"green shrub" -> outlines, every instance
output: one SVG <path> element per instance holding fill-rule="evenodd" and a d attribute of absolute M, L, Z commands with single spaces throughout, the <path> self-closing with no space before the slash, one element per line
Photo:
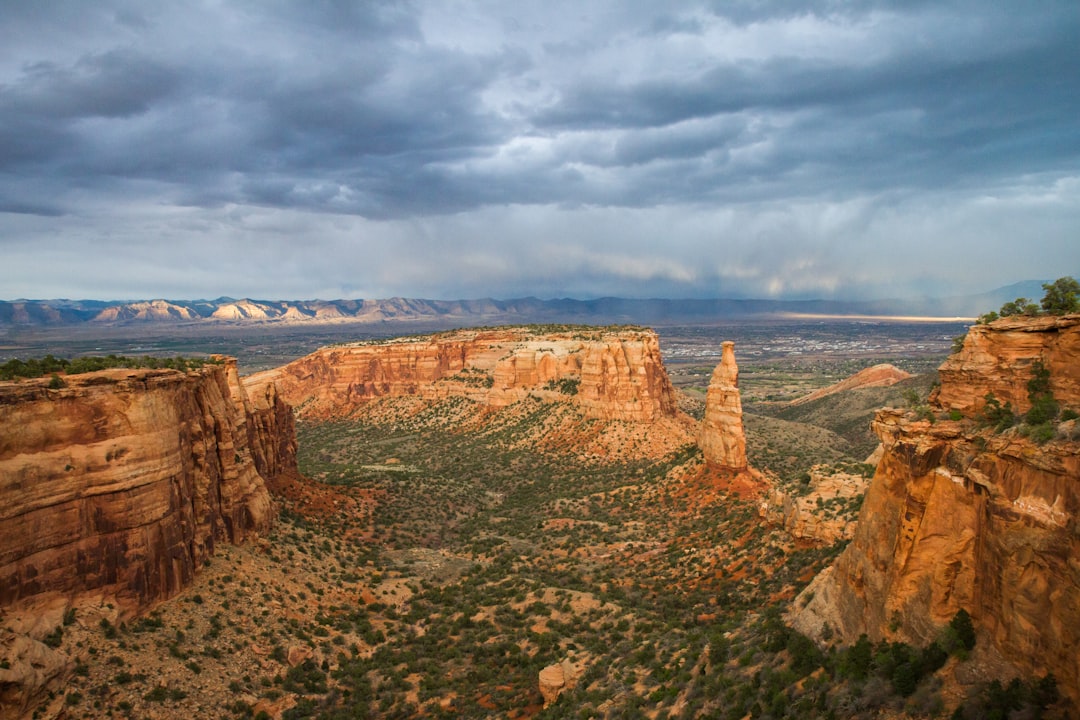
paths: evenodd
<path fill-rule="evenodd" d="M 976 637 L 972 619 L 967 611 L 962 608 L 960 608 L 949 623 L 949 628 L 956 633 L 957 638 L 964 649 L 968 651 L 972 650 L 975 646 L 976 642 Z"/>
<path fill-rule="evenodd" d="M 1031 425 L 1039 425 L 1055 420 L 1059 412 L 1059 406 L 1051 391 L 1050 382 L 1050 373 L 1041 360 L 1036 360 L 1032 366 L 1032 376 L 1027 383 L 1028 395 L 1032 405 L 1025 417 L 1025 421 Z"/>
<path fill-rule="evenodd" d="M 999 313 L 1001 317 L 1018 316 L 1034 316 L 1039 314 L 1039 306 L 1033 302 L 1024 297 L 1019 297 L 1014 300 L 1006 303 L 1000 308 Z"/>
<path fill-rule="evenodd" d="M 56 648 L 61 645 L 63 636 L 63 626 L 57 626 L 54 630 L 43 638 L 42 642 L 50 648 Z"/>
<path fill-rule="evenodd" d="M 985 403 L 980 415 L 983 422 L 993 426 L 998 433 L 1016 424 L 1016 418 L 1010 402 L 1006 402 L 1004 407 L 991 391 L 985 397 Z"/>
<path fill-rule="evenodd" d="M 1039 444 L 1045 443 L 1053 439 L 1056 433 L 1056 428 L 1052 422 L 1047 421 L 1036 425 L 1026 426 L 1024 434 L 1030 439 Z"/>
<path fill-rule="evenodd" d="M 1049 314 L 1066 314 L 1080 312 L 1080 284 L 1076 279 L 1067 276 L 1058 279 L 1052 283 L 1042 285 L 1045 294 L 1041 302 L 1042 310 Z"/>
<path fill-rule="evenodd" d="M 159 685 L 143 695 L 143 699 L 149 702 L 164 702 L 169 696 L 169 690 L 165 686 Z"/>

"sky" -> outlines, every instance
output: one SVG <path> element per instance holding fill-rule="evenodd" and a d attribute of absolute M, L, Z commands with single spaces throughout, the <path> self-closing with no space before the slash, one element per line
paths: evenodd
<path fill-rule="evenodd" d="M 1074 0 L 860 0 L 596 1 L 592 0 L 360 2 L 321 0 L 74 0 L 0 1 L 0 298 L 190 299 L 226 296 L 269 299 L 599 297 L 853 299 L 943 296 L 981 292 L 1019 281 L 1080 274 L 1080 4 Z"/>

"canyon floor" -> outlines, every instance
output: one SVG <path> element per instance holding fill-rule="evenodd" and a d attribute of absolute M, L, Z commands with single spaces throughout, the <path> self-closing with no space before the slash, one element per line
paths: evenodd
<path fill-rule="evenodd" d="M 740 355 L 749 458 L 757 473 L 727 475 L 707 469 L 688 432 L 645 433 L 629 424 L 585 419 L 566 404 L 532 399 L 501 409 L 480 408 L 459 397 L 426 404 L 407 397 L 373 401 L 353 418 L 298 425 L 301 478 L 284 479 L 272 488 L 281 512 L 273 533 L 240 547 L 221 547 L 190 588 L 137 621 L 121 625 L 110 607 L 86 604 L 64 619 L 56 643 L 79 664 L 62 703 L 71 718 L 621 717 L 886 717 L 938 715 L 987 690 L 982 682 L 995 661 L 977 648 L 904 694 L 880 676 L 852 670 L 852 651 L 838 647 L 824 653 L 784 627 L 780 616 L 801 590 L 845 545 L 797 541 L 761 516 L 761 501 L 770 486 L 804 494 L 807 471 L 867 473 L 864 461 L 875 444 L 866 426 L 874 408 L 900 403 L 905 390 L 925 394 L 948 347 L 950 328 L 904 328 L 894 343 L 858 345 L 874 334 L 859 328 L 805 326 L 823 339 L 814 351 L 792 355 L 751 327 Z M 688 329 L 664 337 L 665 360 L 686 412 L 699 415 L 712 366 L 712 330 Z M 884 360 L 916 374 L 891 388 L 858 389 L 793 408 L 782 403 Z M 854 518 L 859 498 L 821 507 L 822 515 Z M 240 353 L 241 363 L 259 368 L 264 352 Z"/>

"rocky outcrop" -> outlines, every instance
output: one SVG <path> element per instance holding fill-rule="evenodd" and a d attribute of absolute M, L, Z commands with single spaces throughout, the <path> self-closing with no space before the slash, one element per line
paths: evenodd
<path fill-rule="evenodd" d="M 273 517 L 266 476 L 295 471 L 295 446 L 291 412 L 270 387 L 252 386 L 252 399 L 239 381 L 233 360 L 192 371 L 117 369 L 67 377 L 64 389 L 49 389 L 47 379 L 0 384 L 0 495 L 0 607 L 25 605 L 46 597 L 74 599 L 86 593 L 107 597 L 128 616 L 182 590 L 220 542 L 238 543 L 269 528 Z"/>
<path fill-rule="evenodd" d="M 243 380 L 248 387 L 274 384 L 283 398 L 303 416 L 322 418 L 346 416 L 373 398 L 410 395 L 431 399 L 462 396 L 491 407 L 504 407 L 531 396 L 573 401 L 589 418 L 646 422 L 677 415 L 674 391 L 662 362 L 656 333 L 639 329 L 522 327 L 487 330 L 463 330 L 426 336 L 327 347 L 279 368 L 252 375 Z"/>
<path fill-rule="evenodd" d="M 0 657 L 5 661 L 0 667 L 0 718 L 58 717 L 61 712 L 67 680 L 75 663 L 65 654 L 29 636 L 4 633 L 0 638 Z"/>
<path fill-rule="evenodd" d="M 554 704 L 562 693 L 575 688 L 584 670 L 584 662 L 580 660 L 576 663 L 567 658 L 558 663 L 547 666 L 539 672 L 539 688 L 543 701 L 543 705 L 545 709 Z"/>
<path fill-rule="evenodd" d="M 1026 318 L 1007 317 L 986 325 L 976 325 L 970 328 L 961 350 L 948 358 L 939 370 L 941 385 L 933 400 L 945 409 L 956 409 L 969 416 L 982 409 L 987 393 L 993 393 L 1003 406 L 1007 401 L 1020 413 L 1029 409 L 1027 382 L 1031 377 L 1031 365 L 1039 359 L 1050 372 L 1051 390 L 1059 402 L 1068 407 L 1080 408 L 1080 321 L 1080 315 Z"/>
<path fill-rule="evenodd" d="M 866 368 L 836 383 L 814 391 L 804 396 L 788 402 L 788 406 L 796 406 L 808 403 L 818 399 L 842 392 L 866 388 L 891 386 L 913 375 L 890 364 L 886 363 Z"/>
<path fill-rule="evenodd" d="M 743 430 L 741 400 L 738 385 L 738 369 L 735 359 L 733 342 L 727 341 L 722 344 L 722 360 L 714 371 L 707 391 L 705 412 L 699 435 L 699 445 L 703 452 L 705 459 L 711 466 L 737 471 L 745 470 L 747 466 L 745 434 Z"/>
<path fill-rule="evenodd" d="M 761 513 L 771 522 L 781 525 L 795 539 L 823 544 L 831 544 L 841 540 L 849 540 L 854 535 L 858 508 L 869 481 L 863 476 L 816 467 L 809 472 L 809 482 L 805 494 L 775 488 L 768 494 Z"/>
<path fill-rule="evenodd" d="M 1080 695 L 1080 578 L 1078 520 L 1080 513 L 1080 447 L 1074 421 L 1059 424 L 1056 438 L 1040 445 L 1013 429 L 1000 434 L 970 418 L 987 392 L 1024 409 L 1032 363 L 1039 358 L 1051 371 L 1050 383 L 1062 404 L 1074 407 L 1080 375 L 1078 321 L 1076 317 L 1001 321 L 973 328 L 961 352 L 951 357 L 942 367 L 936 410 L 962 410 L 969 418 L 930 422 L 899 410 L 880 410 L 872 426 L 883 444 L 883 455 L 865 498 L 853 540 L 836 562 L 807 588 L 792 621 L 801 631 L 819 636 L 826 626 L 849 642 L 865 631 L 874 639 L 892 635 L 920 643 L 929 642 L 960 608 L 970 612 L 982 636 L 1021 671 L 1034 675 L 1054 673 L 1063 691 L 1077 701 Z"/>

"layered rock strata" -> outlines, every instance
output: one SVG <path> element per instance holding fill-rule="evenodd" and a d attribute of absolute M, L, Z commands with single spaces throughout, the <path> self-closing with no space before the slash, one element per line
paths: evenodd
<path fill-rule="evenodd" d="M 699 444 L 705 459 L 711 466 L 736 471 L 746 470 L 747 464 L 745 434 L 743 429 L 741 399 L 738 387 L 738 369 L 735 359 L 733 342 L 727 341 L 722 344 L 722 357 L 720 363 L 713 372 L 707 392 L 705 412 L 699 434 Z"/>
<path fill-rule="evenodd" d="M 116 369 L 68 377 L 64 389 L 49 389 L 47 379 L 0 384 L 0 497 L 0 606 L 23 605 L 45 595 L 73 600 L 85 593 L 108 598 L 130 616 L 183 588 L 220 542 L 241 543 L 248 535 L 269 530 L 273 517 L 266 477 L 296 470 L 292 413 L 271 388 L 261 387 L 249 397 L 231 360 L 192 371 Z"/>
<path fill-rule="evenodd" d="M 598 419 L 648 422 L 676 415 L 675 393 L 661 360 L 658 337 L 653 331 L 634 329 L 569 328 L 564 330 L 526 327 L 488 330 L 464 330 L 421 337 L 327 347 L 284 366 L 247 377 L 244 382 L 247 386 L 275 384 L 282 397 L 303 416 L 319 418 L 342 417 L 374 398 L 410 395 L 431 399 L 461 396 L 491 407 L 503 407 L 531 396 L 570 400 L 580 406 L 586 416 Z"/>
<path fill-rule="evenodd" d="M 1039 359 L 1049 371 L 1051 391 L 1062 405 L 1080 408 L 1080 315 L 1026 318 L 1010 317 L 970 328 L 960 351 L 949 358 L 939 369 L 941 385 L 934 399 L 941 407 L 959 410 L 968 416 L 982 410 L 987 393 L 992 393 L 1003 406 L 1007 401 L 1020 413 L 1030 408 L 1027 385 L 1032 373 L 1032 364 Z"/>
<path fill-rule="evenodd" d="M 827 625 L 849 643 L 865 632 L 874 640 L 891 634 L 919 643 L 929 643 L 961 607 L 971 614 L 980 633 L 1020 670 L 1033 675 L 1055 674 L 1064 693 L 1080 700 L 1080 548 L 1080 442 L 1075 420 L 1057 424 L 1055 438 L 1041 445 L 1014 428 L 999 434 L 971 417 L 988 391 L 1024 409 L 1032 364 L 1038 359 L 1051 370 L 1050 384 L 1063 407 L 1080 408 L 1080 316 L 1003 321 L 973 328 L 962 349 L 942 366 L 936 411 L 959 410 L 965 419 L 930 422 L 899 410 L 881 410 L 872 425 L 883 444 L 883 454 L 865 498 L 853 540 L 843 554 L 803 592 L 807 605 L 791 617 L 797 629 L 819 637 Z"/>

